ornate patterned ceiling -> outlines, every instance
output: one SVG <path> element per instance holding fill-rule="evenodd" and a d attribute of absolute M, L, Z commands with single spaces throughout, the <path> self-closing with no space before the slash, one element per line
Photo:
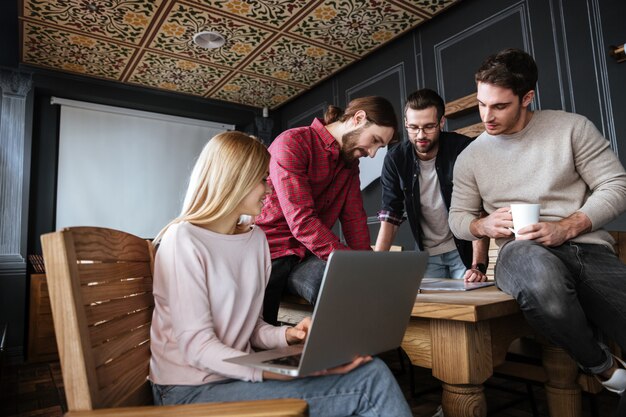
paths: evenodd
<path fill-rule="evenodd" d="M 275 108 L 405 32 L 423 23 L 459 0 L 126 0 L 22 0 L 21 23 L 21 62 L 25 64 L 110 80 L 254 106 Z M 220 49 L 208 50 L 196 46 L 192 40 L 194 34 L 205 30 L 216 31 L 224 35 L 226 42 Z"/>

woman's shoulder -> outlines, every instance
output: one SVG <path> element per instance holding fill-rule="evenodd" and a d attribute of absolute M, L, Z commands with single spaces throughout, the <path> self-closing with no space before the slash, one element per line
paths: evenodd
<path fill-rule="evenodd" d="M 197 234 L 197 230 L 195 230 L 200 228 L 188 222 L 184 221 L 185 222 L 181 222 L 173 224 L 169 227 L 163 236 L 163 240 L 170 239 L 178 237 L 188 236 Z"/>
<path fill-rule="evenodd" d="M 192 245 L 196 242 L 210 242 L 215 243 L 219 241 L 223 243 L 230 242 L 252 240 L 266 240 L 265 234 L 261 228 L 253 224 L 245 225 L 234 234 L 223 234 L 217 233 L 196 225 L 186 222 L 181 222 L 171 225 L 168 229 L 161 240 L 162 244 L 167 244 L 172 242 L 176 242 L 176 244 L 187 243 Z"/>
<path fill-rule="evenodd" d="M 159 244 L 159 249 L 175 246 L 182 244 L 189 243 L 195 240 L 197 226 L 195 226 L 187 222 L 182 222 L 171 224 L 163 235 Z"/>
<path fill-rule="evenodd" d="M 252 237 L 256 240 L 266 240 L 266 236 L 264 230 L 263 232 L 262 228 L 254 224 L 253 223 L 250 227 L 251 229 L 249 233 L 250 233 Z"/>

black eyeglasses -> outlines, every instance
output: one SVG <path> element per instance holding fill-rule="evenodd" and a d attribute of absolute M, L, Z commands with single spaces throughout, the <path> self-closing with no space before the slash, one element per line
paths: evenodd
<path fill-rule="evenodd" d="M 431 134 L 435 132 L 439 127 L 440 123 L 437 123 L 433 124 L 429 124 L 425 126 L 421 127 L 413 125 L 405 125 L 406 130 L 411 134 L 418 134 L 420 130 L 424 132 L 424 134 Z"/>

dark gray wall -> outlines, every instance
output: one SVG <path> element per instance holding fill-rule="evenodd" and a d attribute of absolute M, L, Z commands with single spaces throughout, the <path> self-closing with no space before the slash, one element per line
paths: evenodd
<path fill-rule="evenodd" d="M 541 109 L 560 109 L 583 114 L 592 120 L 604 134 L 625 164 L 626 156 L 626 63 L 619 64 L 607 54 L 609 44 L 626 43 L 626 34 L 623 29 L 626 16 L 626 2 L 621 0 L 464 0 L 438 17 L 372 54 L 304 95 L 281 107 L 278 112 L 284 129 L 295 126 L 309 124 L 312 117 L 320 115 L 327 104 L 332 103 L 343 107 L 353 96 L 382 95 L 393 103 L 399 116 L 407 94 L 418 88 L 427 87 L 437 90 L 447 102 L 475 92 L 474 73 L 485 57 L 507 47 L 518 47 L 531 53 L 537 61 L 540 71 L 535 107 Z M 376 181 L 364 190 L 364 202 L 370 221 L 370 230 L 373 243 L 379 228 L 375 217 L 380 205 L 380 184 Z M 480 121 L 477 112 L 448 122 L 447 128 L 451 130 Z M 415 242 L 404 224 L 396 243 L 411 249 Z M 608 226 L 614 230 L 626 230 L 626 217 L 622 217 Z"/>

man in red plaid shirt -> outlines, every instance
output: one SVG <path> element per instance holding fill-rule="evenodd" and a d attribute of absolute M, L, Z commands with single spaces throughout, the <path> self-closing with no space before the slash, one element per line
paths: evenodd
<path fill-rule="evenodd" d="M 387 145 L 396 136 L 397 120 L 392 105 L 384 98 L 371 96 L 352 100 L 344 112 L 334 106 L 329 106 L 323 121 L 316 118 L 310 126 L 291 129 L 284 132 L 275 139 L 269 148 L 271 156 L 268 182 L 272 189 L 261 214 L 256 219 L 255 223 L 263 229 L 268 239 L 272 260 L 272 271 L 265 295 L 264 306 L 264 320 L 275 325 L 281 296 L 285 289 L 304 298 L 313 304 L 316 300 L 328 256 L 335 250 L 370 250 L 370 238 L 360 188 L 358 159 L 365 156 L 374 157 L 378 149 Z M 341 223 L 345 244 L 331 230 L 338 219 Z"/>

